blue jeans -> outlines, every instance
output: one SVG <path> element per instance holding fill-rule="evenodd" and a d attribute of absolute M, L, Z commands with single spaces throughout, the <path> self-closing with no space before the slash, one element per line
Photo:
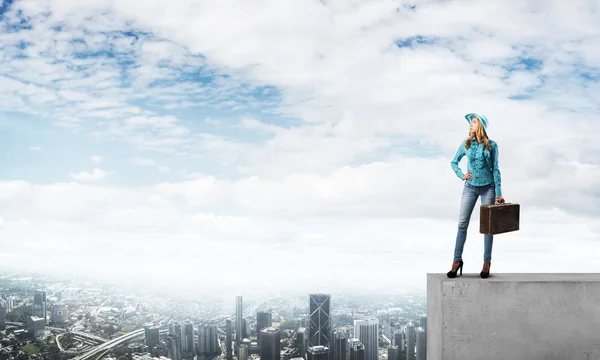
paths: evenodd
<path fill-rule="evenodd" d="M 467 231 L 472 213 L 478 197 L 481 197 L 481 205 L 490 205 L 495 203 L 495 189 L 494 184 L 482 186 L 474 186 L 470 185 L 465 182 L 460 208 L 457 234 L 454 255 L 454 261 L 459 261 L 462 259 L 462 255 L 467 235 Z M 491 257 L 493 241 L 493 236 L 485 234 L 484 237 L 484 261 L 491 261 Z"/>

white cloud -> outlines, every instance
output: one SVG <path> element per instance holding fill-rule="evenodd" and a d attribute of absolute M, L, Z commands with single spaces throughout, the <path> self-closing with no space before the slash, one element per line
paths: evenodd
<path fill-rule="evenodd" d="M 103 159 L 102 158 L 101 156 L 93 155 L 95 156 L 91 156 L 90 159 L 91 160 L 95 163 L 97 164 L 101 163 Z"/>
<path fill-rule="evenodd" d="M 161 173 L 167 173 L 170 171 L 169 167 L 163 165 L 159 165 L 155 160 L 137 157 L 134 157 L 130 159 L 131 162 L 139 166 L 146 167 L 151 167 L 155 168 Z"/>
<path fill-rule="evenodd" d="M 42 147 L 40 146 L 32 146 L 28 149 L 30 149 L 30 151 L 41 151 L 42 149 Z"/>
<path fill-rule="evenodd" d="M 424 272 L 443 272 L 450 265 L 456 228 L 455 205 L 437 204 L 442 207 L 436 219 L 428 219 L 418 213 L 412 218 L 382 214 L 356 217 L 328 216 L 314 211 L 314 216 L 301 218 L 285 213 L 278 216 L 264 216 L 253 211 L 260 208 L 259 199 L 268 206 L 277 201 L 276 196 L 267 197 L 242 181 L 234 186 L 246 187 L 243 193 L 256 200 L 249 203 L 252 207 L 235 215 L 206 212 L 214 203 L 225 204 L 239 198 L 226 196 L 230 189 L 215 189 L 208 180 L 203 183 L 186 184 L 174 183 L 153 187 L 130 189 L 71 183 L 44 185 L 36 185 L 23 182 L 1 182 L 0 209 L 10 208 L 1 231 L 3 238 L 16 240 L 8 243 L 5 252 L 30 257 L 33 249 L 40 249 L 36 239 L 44 238 L 44 256 L 53 256 L 55 267 L 66 266 L 90 269 L 102 266 L 107 256 L 123 265 L 117 269 L 131 276 L 156 276 L 156 281 L 176 281 L 162 274 L 164 266 L 191 270 L 200 263 L 206 268 L 219 268 L 225 260 L 228 264 L 228 273 L 240 273 L 240 277 L 230 276 L 224 285 L 242 289 L 248 284 L 243 274 L 255 277 L 252 287 L 294 278 L 294 284 L 307 292 L 314 283 L 311 279 L 315 274 L 309 270 L 293 276 L 286 271 L 276 272 L 269 266 L 254 266 L 248 264 L 268 264 L 285 259 L 285 263 L 310 269 L 315 267 L 330 274 L 321 285 L 333 289 L 351 289 L 361 282 L 361 289 L 389 287 L 389 280 L 373 281 L 373 277 L 386 279 L 402 267 L 406 276 L 400 283 L 424 287 Z M 498 236 L 494 248 L 494 267 L 498 272 L 563 271 L 576 267 L 583 272 L 593 270 L 594 255 L 585 265 L 580 263 L 581 250 L 592 255 L 598 230 L 595 220 L 573 216 L 561 211 L 540 210 L 524 204 L 522 211 L 523 226 L 520 232 Z M 477 225 L 478 217 L 476 211 L 465 251 L 466 272 L 478 273 L 483 247 Z M 203 271 L 193 271 L 185 280 L 195 279 L 209 286 L 223 285 L 223 280 Z M 363 206 L 369 210 L 376 201 L 393 210 L 397 198 L 374 198 Z M 190 195 L 195 193 L 193 208 L 176 200 L 176 191 Z M 342 197 L 330 197 L 319 204 L 353 206 Z M 346 195 L 362 190 L 358 180 L 347 173 L 350 183 Z M 314 186 L 300 196 L 324 196 L 322 190 Z M 157 267 L 146 259 L 160 256 L 162 267 Z M 566 244 L 563 237 L 565 233 L 575 234 Z M 115 275 L 109 266 L 102 273 Z M 293 208 L 298 203 L 292 202 L 288 207 Z M 523 260 L 535 258 L 535 262 Z"/>
<path fill-rule="evenodd" d="M 92 182 L 104 180 L 106 177 L 106 172 L 97 168 L 93 168 L 95 169 L 91 172 L 87 172 L 71 173 L 70 176 L 73 179 L 77 181 L 86 182 Z"/>

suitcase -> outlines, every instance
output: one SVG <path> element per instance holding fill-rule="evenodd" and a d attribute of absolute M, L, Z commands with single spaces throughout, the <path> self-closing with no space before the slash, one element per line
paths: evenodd
<path fill-rule="evenodd" d="M 520 210 L 520 204 L 504 203 L 503 204 L 485 205 L 480 205 L 480 233 L 482 234 L 495 235 L 519 230 Z"/>

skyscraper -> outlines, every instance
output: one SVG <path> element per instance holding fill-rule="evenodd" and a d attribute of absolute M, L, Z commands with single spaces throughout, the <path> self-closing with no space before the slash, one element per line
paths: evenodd
<path fill-rule="evenodd" d="M 389 346 L 388 349 L 388 360 L 400 360 L 399 357 L 399 350 L 398 346 Z M 423 360 L 425 360 L 424 358 Z"/>
<path fill-rule="evenodd" d="M 324 294 L 311 294 L 309 297 L 309 337 L 308 342 L 310 347 L 320 345 L 330 347 L 331 333 L 330 304 L 330 295 Z"/>
<path fill-rule="evenodd" d="M 307 329 L 303 327 L 302 327 L 296 332 L 294 345 L 296 349 L 297 348 L 301 358 L 306 358 L 306 354 L 308 346 Z"/>
<path fill-rule="evenodd" d="M 378 360 L 379 337 L 379 333 L 378 329 L 379 321 L 375 317 L 370 319 L 354 320 L 354 336 L 359 339 L 364 346 L 365 350 L 365 360 Z"/>
<path fill-rule="evenodd" d="M 194 355 L 194 328 L 192 323 L 188 322 L 186 322 L 183 328 L 182 345 L 182 349 L 185 354 L 184 358 L 185 357 L 189 357 L 190 354 Z"/>
<path fill-rule="evenodd" d="M 247 329 L 247 322 L 245 318 L 242 318 L 242 340 L 244 339 L 248 339 L 249 337 L 249 335 Z"/>
<path fill-rule="evenodd" d="M 68 306 L 62 303 L 55 303 L 52 308 L 51 319 L 54 324 L 64 324 L 68 319 Z"/>
<path fill-rule="evenodd" d="M 237 294 L 236 299 L 236 346 L 240 346 L 242 339 L 243 341 L 243 303 L 242 296 Z"/>
<path fill-rule="evenodd" d="M 419 326 L 416 330 L 416 360 L 426 360 L 427 347 L 426 342 L 427 339 L 426 334 L 426 330 Z"/>
<path fill-rule="evenodd" d="M 34 301 L 32 309 L 32 315 L 42 319 L 46 322 L 47 318 L 47 313 L 46 304 L 47 306 L 46 292 L 39 290 L 35 292 Z"/>
<path fill-rule="evenodd" d="M 232 322 L 230 318 L 226 318 L 226 355 L 228 360 L 231 360 L 233 356 L 232 347 L 233 335 Z"/>
<path fill-rule="evenodd" d="M 0 330 L 5 330 L 6 326 L 6 322 L 7 306 L 6 302 L 2 299 L 0 297 Z"/>
<path fill-rule="evenodd" d="M 406 360 L 416 360 L 416 331 L 414 326 L 412 323 L 408 323 L 405 328 L 405 332 L 406 354 Z"/>
<path fill-rule="evenodd" d="M 350 351 L 350 360 L 365 360 L 365 350 L 364 346 L 360 341 L 359 339 L 354 338 L 349 341 Z"/>
<path fill-rule="evenodd" d="M 170 332 L 167 337 L 167 341 L 168 355 L 171 360 L 182 360 L 182 355 L 181 338 L 174 333 Z"/>
<path fill-rule="evenodd" d="M 350 355 L 350 351 L 349 340 L 347 334 L 343 332 L 335 332 L 333 337 L 332 356 L 333 360 L 349 360 Z"/>
<path fill-rule="evenodd" d="M 183 336 L 182 327 L 181 323 L 173 322 L 169 324 L 169 334 L 174 335 L 177 337 L 179 343 L 179 347 L 182 348 L 182 340 Z"/>
<path fill-rule="evenodd" d="M 217 354 L 218 341 L 217 326 L 205 326 L 203 327 L 199 327 L 198 331 L 198 335 L 199 351 L 201 355 Z"/>
<path fill-rule="evenodd" d="M 28 334 L 32 337 L 36 338 L 43 337 L 45 334 L 45 323 L 44 319 L 34 316 L 32 316 L 27 318 L 27 326 Z"/>
<path fill-rule="evenodd" d="M 257 322 L 256 329 L 257 337 L 260 343 L 260 331 L 266 328 L 271 327 L 272 323 L 272 314 L 269 312 L 258 312 L 257 315 Z"/>
<path fill-rule="evenodd" d="M 269 327 L 260 331 L 259 335 L 260 339 L 260 360 L 280 360 L 281 346 L 281 333 L 280 329 Z"/>
<path fill-rule="evenodd" d="M 159 330 L 161 330 L 157 327 L 152 325 L 147 325 L 144 327 L 145 331 L 145 338 L 146 346 L 148 347 L 148 351 L 151 352 L 153 351 L 154 347 L 158 346 L 158 345 L 160 341 Z"/>
<path fill-rule="evenodd" d="M 247 345 L 243 344 L 242 343 L 239 347 L 238 352 L 238 360 L 248 360 L 249 354 L 249 349 Z"/>

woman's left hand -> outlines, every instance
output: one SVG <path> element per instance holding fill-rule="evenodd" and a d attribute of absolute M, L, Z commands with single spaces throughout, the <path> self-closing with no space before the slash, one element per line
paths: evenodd
<path fill-rule="evenodd" d="M 502 204 L 506 201 L 504 199 L 503 196 L 497 196 L 496 199 L 497 203 Z"/>

